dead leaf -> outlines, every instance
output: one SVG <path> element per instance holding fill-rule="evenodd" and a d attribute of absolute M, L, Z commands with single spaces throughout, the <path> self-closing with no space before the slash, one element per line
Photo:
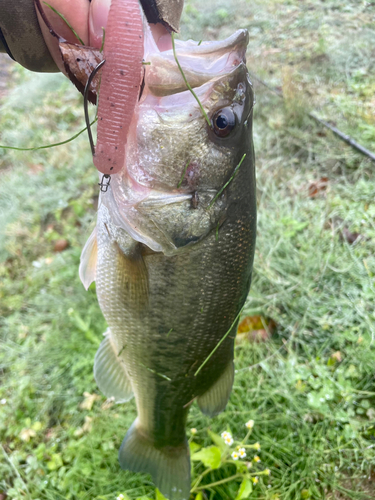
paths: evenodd
<path fill-rule="evenodd" d="M 115 403 L 115 399 L 114 397 L 110 397 L 102 404 L 101 408 L 104 410 L 106 410 L 112 407 Z"/>
<path fill-rule="evenodd" d="M 343 361 L 342 360 L 342 355 L 340 351 L 338 351 L 334 352 L 331 356 L 331 358 L 339 362 Z"/>
<path fill-rule="evenodd" d="M 255 342 L 263 342 L 269 339 L 277 324 L 270 318 L 265 318 L 259 315 L 255 315 L 253 316 L 248 316 L 243 319 L 238 326 L 236 342 L 240 343 L 244 341 Z"/>
<path fill-rule="evenodd" d="M 97 394 L 91 394 L 87 392 L 83 392 L 85 393 L 83 394 L 85 398 L 81 403 L 79 406 L 80 409 L 87 410 L 91 410 L 96 400 L 100 400 L 101 398 L 102 397 Z"/>
<path fill-rule="evenodd" d="M 43 165 L 39 164 L 33 164 L 29 165 L 29 170 L 31 174 L 35 175 L 40 173 L 44 171 L 44 169 Z"/>
<path fill-rule="evenodd" d="M 80 92 L 84 93 L 85 86 L 91 74 L 100 62 L 104 59 L 104 55 L 97 49 L 90 47 L 69 43 L 65 41 L 60 41 L 59 44 L 60 54 L 61 54 L 65 69 L 69 78 Z M 92 104 L 96 104 L 98 89 L 100 81 L 100 69 L 93 79 L 90 85 L 90 89 L 88 93 L 88 99 Z"/>
<path fill-rule="evenodd" d="M 29 442 L 31 438 L 35 437 L 36 435 L 36 431 L 33 429 L 26 429 L 26 428 L 22 430 L 19 435 L 20 439 L 26 442 Z"/>
<path fill-rule="evenodd" d="M 329 181 L 328 177 L 321 177 L 318 181 L 312 182 L 309 184 L 308 189 L 308 196 L 313 198 L 314 197 L 315 197 L 321 192 L 326 190 Z"/>
<path fill-rule="evenodd" d="M 362 239 L 366 239 L 364 240 L 370 239 L 357 232 L 352 233 L 344 223 L 344 220 L 339 217 L 333 217 L 326 223 L 325 227 L 339 232 L 339 236 L 341 241 L 346 241 L 350 244 L 354 244 L 357 240 Z"/>
<path fill-rule="evenodd" d="M 56 437 L 56 431 L 52 428 L 48 428 L 45 434 L 45 438 L 48 440 L 52 439 Z"/>
<path fill-rule="evenodd" d="M 93 418 L 88 416 L 85 416 L 85 422 L 82 428 L 84 432 L 90 432 L 92 429 L 92 422 Z"/>
<path fill-rule="evenodd" d="M 341 230 L 340 235 L 340 239 L 343 240 L 347 241 L 349 244 L 353 244 L 360 236 L 361 238 L 361 234 L 356 232 L 354 233 L 351 232 L 348 228 L 344 226 Z"/>
<path fill-rule="evenodd" d="M 92 429 L 92 417 L 86 416 L 85 419 L 85 421 L 82 427 L 80 427 L 75 430 L 74 435 L 75 437 L 79 437 L 83 435 L 85 433 L 89 433 Z"/>
<path fill-rule="evenodd" d="M 55 251 L 53 252 L 61 252 L 65 250 L 69 245 L 69 242 L 65 239 L 60 239 L 55 242 L 53 250 Z"/>
<path fill-rule="evenodd" d="M 7 496 L 8 495 L 4 492 L 1 492 L 0 495 L 0 500 L 6 500 Z"/>

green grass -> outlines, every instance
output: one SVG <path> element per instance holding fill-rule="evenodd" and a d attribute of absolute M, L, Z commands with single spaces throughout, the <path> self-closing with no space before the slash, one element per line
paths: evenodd
<path fill-rule="evenodd" d="M 374 314 L 375 270 L 375 184 L 374 165 L 307 117 L 307 112 L 314 110 L 373 151 L 375 132 L 373 91 L 375 82 L 373 61 L 374 5 L 351 1 L 238 1 L 236 12 L 231 2 L 187 0 L 181 35 L 201 40 L 226 36 L 238 27 L 248 27 L 251 37 L 248 55 L 249 69 L 283 92 L 284 101 L 255 81 L 256 97 L 254 136 L 256 150 L 259 206 L 258 235 L 253 284 L 243 315 L 260 314 L 274 319 L 278 327 L 270 339 L 260 344 L 241 343 L 236 346 L 236 378 L 228 409 L 213 420 L 203 416 L 194 404 L 187 425 L 198 430 L 190 439 L 201 446 L 213 445 L 207 429 L 219 434 L 228 429 L 238 441 L 244 438 L 248 419 L 256 421 L 249 441 L 261 443 L 260 460 L 250 471 L 270 469 L 271 477 L 260 475 L 249 499 L 280 500 L 374 498 L 373 478 L 375 463 L 375 318 Z M 26 152 L 0 150 L 0 460 L 0 487 L 11 499 L 46 500 L 114 499 L 122 492 L 132 499 L 155 495 L 149 476 L 120 471 L 116 452 L 136 413 L 134 403 L 108 406 L 96 387 L 92 373 L 93 358 L 106 326 L 96 301 L 94 284 L 86 293 L 77 275 L 80 251 L 94 224 L 98 181 L 85 135 L 57 149 Z M 13 86 L 0 112 L 0 144 L 31 147 L 64 140 L 84 127 L 82 102 L 71 85 L 58 75 L 35 75 L 13 68 Z M 209 500 L 236 499 L 240 478 L 203 491 Z M 200 485 L 219 481 L 236 473 L 234 465 L 225 465 L 207 474 Z M 308 194 L 309 183 L 328 176 L 328 188 L 312 198 Z M 343 226 L 364 236 L 352 246 L 340 236 Z M 62 238 L 70 244 L 62 253 L 53 252 L 55 241 Z M 205 469 L 201 462 L 194 462 L 193 482 Z M 84 392 L 100 395 L 95 399 L 84 396 Z"/>

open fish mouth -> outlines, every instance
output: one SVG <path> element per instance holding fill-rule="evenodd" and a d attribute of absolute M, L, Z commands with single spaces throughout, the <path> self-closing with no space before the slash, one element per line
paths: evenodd
<path fill-rule="evenodd" d="M 191 40 L 185 41 L 175 40 L 175 52 L 186 79 L 192 88 L 200 87 L 213 79 L 230 73 L 242 63 L 246 63 L 245 55 L 249 39 L 248 30 L 240 29 L 223 41 L 197 42 Z M 153 39 L 150 29 L 146 25 L 145 30 L 145 81 L 150 93 L 156 96 L 164 96 L 182 92 L 188 89 L 176 62 L 176 58 L 173 50 L 160 52 Z"/>

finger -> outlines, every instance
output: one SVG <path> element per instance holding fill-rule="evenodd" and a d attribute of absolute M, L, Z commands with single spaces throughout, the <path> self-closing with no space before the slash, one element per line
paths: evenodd
<path fill-rule="evenodd" d="M 47 3 L 63 16 L 85 45 L 89 45 L 88 24 L 88 20 L 90 4 L 88 0 L 40 0 L 39 4 L 44 13 L 49 23 L 57 34 L 71 43 L 81 43 L 77 37 L 69 27 L 67 23 L 46 4 Z M 45 41 L 52 56 L 61 71 L 65 73 L 62 62 L 58 46 L 58 39 L 50 33 L 37 8 L 38 18 Z"/>
<path fill-rule="evenodd" d="M 102 44 L 103 36 L 104 31 L 107 25 L 108 15 L 111 3 L 111 0 L 92 0 L 91 2 L 89 14 L 89 22 L 88 26 L 89 30 L 89 38 L 90 46 L 97 48 L 101 48 Z"/>

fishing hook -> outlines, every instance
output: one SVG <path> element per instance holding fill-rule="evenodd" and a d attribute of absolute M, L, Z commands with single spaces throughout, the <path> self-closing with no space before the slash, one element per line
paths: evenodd
<path fill-rule="evenodd" d="M 88 110 L 88 95 L 92 81 L 100 69 L 106 61 L 104 59 L 97 65 L 91 73 L 86 83 L 83 96 L 84 96 L 84 109 L 85 119 L 89 140 L 91 150 L 93 157 L 95 154 L 95 148 L 92 135 L 90 122 Z M 111 178 L 109 174 L 104 174 L 102 178 L 100 183 L 98 183 L 100 189 L 103 193 L 107 192 L 110 185 Z"/>

